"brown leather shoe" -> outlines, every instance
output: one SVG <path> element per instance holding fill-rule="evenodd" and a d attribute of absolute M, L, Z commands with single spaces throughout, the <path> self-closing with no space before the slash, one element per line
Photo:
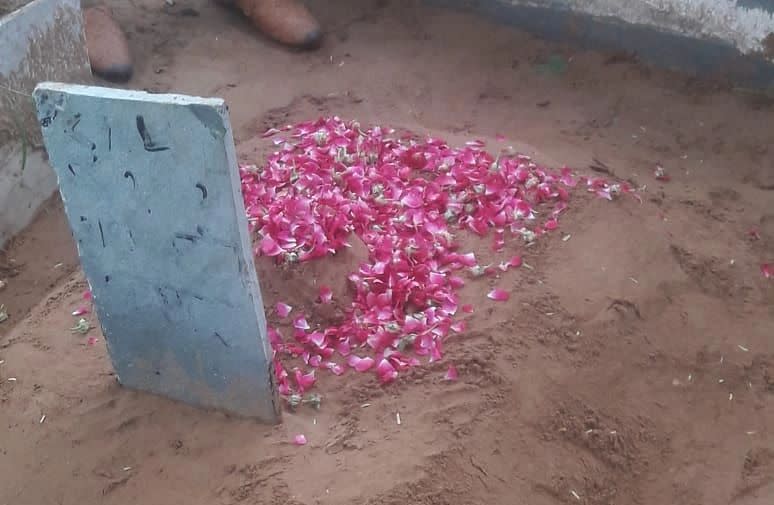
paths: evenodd
<path fill-rule="evenodd" d="M 303 4 L 296 0 L 216 0 L 222 4 L 236 4 L 252 22 L 266 35 L 283 44 L 304 49 L 314 49 L 320 46 L 322 39 L 322 33 L 319 24 Z"/>
<path fill-rule="evenodd" d="M 96 75 L 106 80 L 116 82 L 125 82 L 130 79 L 133 71 L 127 40 L 123 32 L 113 19 L 108 9 L 103 6 L 84 8 L 83 15 L 87 49 L 92 71 Z"/>

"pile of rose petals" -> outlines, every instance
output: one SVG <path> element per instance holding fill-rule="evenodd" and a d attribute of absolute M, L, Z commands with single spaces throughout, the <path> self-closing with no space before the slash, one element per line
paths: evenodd
<path fill-rule="evenodd" d="M 541 167 L 526 156 L 514 154 L 491 155 L 479 140 L 454 149 L 438 138 L 395 137 L 393 131 L 377 127 L 364 129 L 356 122 L 328 118 L 267 132 L 278 148 L 262 167 L 240 166 L 243 194 L 249 221 L 257 236 L 255 254 L 273 257 L 277 263 L 303 262 L 323 258 L 349 246 L 347 239 L 354 232 L 368 248 L 369 263 L 352 266 L 353 299 L 344 303 L 346 314 L 337 326 L 318 328 L 286 303 L 278 303 L 274 311 L 293 332 L 285 336 L 276 328 L 269 328 L 269 336 L 275 355 L 275 370 L 282 394 L 302 394 L 314 385 L 318 372 L 327 371 L 340 376 L 347 369 L 375 373 L 382 383 L 389 383 L 410 367 L 441 359 L 447 340 L 465 330 L 465 322 L 455 318 L 474 309 L 460 304 L 457 291 L 474 276 L 495 274 L 522 265 L 519 255 L 505 260 L 498 266 L 480 265 L 475 253 L 460 251 L 454 235 L 462 229 L 483 237 L 491 233 L 493 251 L 501 251 L 509 240 L 525 245 L 558 228 L 560 214 L 567 208 L 571 190 L 581 181 L 589 191 L 607 200 L 634 190 L 624 184 L 575 177 L 568 168 L 557 171 Z M 319 293 L 309 293 L 317 302 L 331 303 L 331 289 L 322 286 Z M 510 293 L 498 287 L 487 295 L 492 301 L 507 301 Z M 283 364 L 282 357 L 292 357 L 298 365 L 289 371 Z"/>

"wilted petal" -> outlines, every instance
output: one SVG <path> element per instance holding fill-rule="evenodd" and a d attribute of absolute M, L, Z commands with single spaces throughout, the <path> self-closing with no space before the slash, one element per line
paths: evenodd
<path fill-rule="evenodd" d="M 456 381 L 458 378 L 458 372 L 455 366 L 454 365 L 450 365 L 444 377 L 444 380 L 449 381 Z"/>
<path fill-rule="evenodd" d="M 304 434 L 298 434 L 293 437 L 293 444 L 298 446 L 302 446 L 307 444 L 307 439 Z"/>

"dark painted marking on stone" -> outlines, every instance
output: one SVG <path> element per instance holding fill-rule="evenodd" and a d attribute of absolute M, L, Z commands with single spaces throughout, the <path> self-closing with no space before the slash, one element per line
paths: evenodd
<path fill-rule="evenodd" d="M 104 278 L 106 283 L 109 283 L 111 278 L 110 275 L 105 275 L 105 277 Z"/>
<path fill-rule="evenodd" d="M 201 225 L 197 225 L 196 227 L 197 233 L 201 236 L 205 235 L 204 234 L 204 229 Z"/>
<path fill-rule="evenodd" d="M 206 186 L 205 186 L 201 183 L 197 183 L 195 187 L 199 189 L 201 191 L 202 195 L 202 199 L 207 199 L 208 193 Z"/>
<path fill-rule="evenodd" d="M 68 164 L 67 166 L 69 171 L 70 171 L 73 176 L 77 175 L 76 174 L 71 164 Z"/>
<path fill-rule="evenodd" d="M 112 128 L 108 128 L 108 150 L 111 151 L 112 149 Z"/>
<path fill-rule="evenodd" d="M 229 343 L 217 332 L 214 333 L 214 334 L 220 341 L 225 347 L 231 347 Z"/>
<path fill-rule="evenodd" d="M 125 177 L 123 178 L 131 179 L 131 180 L 133 184 L 133 189 L 136 189 L 136 181 L 134 176 L 132 172 L 130 171 L 125 171 L 123 175 Z"/>
<path fill-rule="evenodd" d="M 80 115 L 78 114 L 75 115 L 76 119 L 71 128 L 71 132 L 72 130 L 74 132 L 80 122 Z"/>
<path fill-rule="evenodd" d="M 215 139 L 223 138 L 226 132 L 223 118 L 216 110 L 211 107 L 197 104 L 192 104 L 188 106 L 188 108 L 204 127 L 209 131 L 211 136 Z"/>
<path fill-rule="evenodd" d="M 80 221 L 82 222 L 86 222 L 87 220 L 88 219 L 84 216 L 80 216 Z"/>
<path fill-rule="evenodd" d="M 157 146 L 153 141 L 151 136 L 146 127 L 145 122 L 143 116 L 139 115 L 136 118 L 136 126 L 139 134 L 143 142 L 144 149 L 149 152 L 157 152 L 169 150 L 170 148 L 166 146 Z"/>
<path fill-rule="evenodd" d="M 157 292 L 158 292 L 162 300 L 162 302 L 164 305 L 168 305 L 170 303 L 169 302 L 166 296 L 163 292 L 162 288 L 158 287 L 160 288 L 157 288 Z"/>
<path fill-rule="evenodd" d="M 93 155 L 92 160 L 93 163 L 96 163 L 98 159 L 99 158 L 95 155 Z"/>
<path fill-rule="evenodd" d="M 102 225 L 101 220 L 98 220 L 98 224 L 101 240 L 103 248 L 107 247 L 106 246 L 106 244 Z"/>
<path fill-rule="evenodd" d="M 175 238 L 176 238 L 189 241 L 193 243 L 197 242 L 197 241 L 201 238 L 197 236 L 192 234 L 191 234 L 179 232 L 175 233 Z"/>

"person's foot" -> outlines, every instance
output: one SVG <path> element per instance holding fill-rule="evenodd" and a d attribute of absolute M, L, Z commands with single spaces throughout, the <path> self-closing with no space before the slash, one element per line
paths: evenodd
<path fill-rule="evenodd" d="M 232 4 L 238 6 L 247 17 L 265 34 L 276 41 L 289 46 L 305 49 L 314 49 L 320 46 L 322 39 L 322 32 L 319 24 L 304 5 L 298 0 L 216 0 L 222 4 Z"/>
<path fill-rule="evenodd" d="M 92 71 L 96 75 L 106 80 L 116 82 L 127 82 L 131 77 L 133 70 L 128 44 L 124 33 L 113 19 L 108 9 L 103 6 L 84 8 L 83 15 L 87 49 Z"/>

